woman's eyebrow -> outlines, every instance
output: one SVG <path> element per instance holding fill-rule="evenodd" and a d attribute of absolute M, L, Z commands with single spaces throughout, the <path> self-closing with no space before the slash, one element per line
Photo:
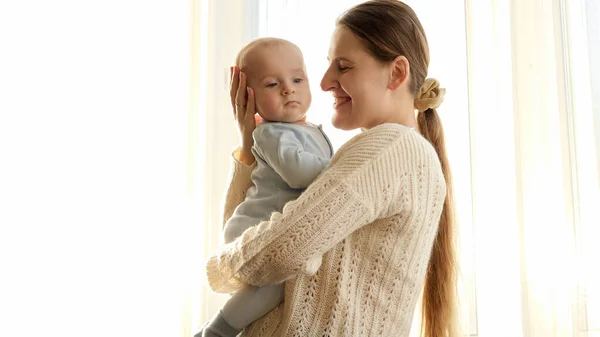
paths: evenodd
<path fill-rule="evenodd" d="M 350 60 L 344 57 L 338 57 L 333 60 L 334 61 L 344 61 L 351 62 Z M 330 61 L 330 59 L 331 58 L 327 57 L 327 60 Z"/>

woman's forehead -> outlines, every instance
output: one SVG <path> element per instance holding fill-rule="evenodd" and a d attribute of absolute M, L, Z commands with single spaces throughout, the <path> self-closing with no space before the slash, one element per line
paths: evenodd
<path fill-rule="evenodd" d="M 343 26 L 338 26 L 333 33 L 330 45 L 328 58 L 330 62 L 339 59 L 350 59 L 359 57 L 366 53 L 359 39 L 347 28 Z"/>

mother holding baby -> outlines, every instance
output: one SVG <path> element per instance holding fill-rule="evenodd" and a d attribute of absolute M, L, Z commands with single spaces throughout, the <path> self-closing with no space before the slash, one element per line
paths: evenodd
<path fill-rule="evenodd" d="M 363 132 L 350 140 L 339 149 L 328 166 L 297 200 L 287 203 L 282 212 L 246 231 L 209 260 L 206 267 L 210 287 L 217 292 L 230 293 L 243 288 L 247 284 L 260 286 L 285 282 L 285 302 L 244 330 L 241 336 L 408 336 L 417 302 L 422 292 L 423 336 L 428 337 L 459 336 L 456 315 L 456 272 L 452 188 L 441 123 L 436 110 L 442 102 L 444 91 L 436 80 L 428 79 L 429 50 L 425 33 L 414 11 L 404 3 L 394 0 L 375 0 L 360 4 L 347 11 L 337 20 L 328 55 L 330 64 L 321 81 L 321 88 L 335 96 L 333 126 L 345 130 L 362 128 Z M 245 86 L 239 86 L 240 71 L 235 69 L 232 82 L 232 101 L 242 136 L 242 145 L 234 155 L 234 170 L 224 214 L 230 214 L 243 199 L 249 186 L 254 160 L 251 150 L 256 110 L 251 90 L 248 98 Z"/>

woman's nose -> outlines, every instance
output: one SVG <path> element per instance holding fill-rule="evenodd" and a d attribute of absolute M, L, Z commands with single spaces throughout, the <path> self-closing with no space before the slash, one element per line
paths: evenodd
<path fill-rule="evenodd" d="M 332 90 L 336 88 L 338 84 L 336 80 L 333 78 L 333 74 L 331 74 L 331 69 L 328 69 L 325 74 L 324 73 L 321 83 L 320 81 L 320 86 L 323 91 L 328 91 Z"/>

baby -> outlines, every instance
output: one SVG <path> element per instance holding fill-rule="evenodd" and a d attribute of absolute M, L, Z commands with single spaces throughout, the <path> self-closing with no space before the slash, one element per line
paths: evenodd
<path fill-rule="evenodd" d="M 252 150 L 257 162 L 252 174 L 253 187 L 248 190 L 245 200 L 237 207 L 234 213 L 224 226 L 224 238 L 226 243 L 232 242 L 247 229 L 269 219 L 273 212 L 281 212 L 286 203 L 297 198 L 308 186 L 327 166 L 333 154 L 333 149 L 329 140 L 320 127 L 306 122 L 306 114 L 311 102 L 311 96 L 302 53 L 298 47 L 289 41 L 273 38 L 263 38 L 251 42 L 240 51 L 235 64 L 247 75 L 247 86 L 254 90 L 256 110 L 265 122 L 257 125 L 253 133 L 254 143 Z M 279 305 L 284 297 L 284 284 L 259 287 L 249 285 L 245 288 L 233 294 L 217 315 L 194 337 L 235 336 L 247 326 Z"/>

